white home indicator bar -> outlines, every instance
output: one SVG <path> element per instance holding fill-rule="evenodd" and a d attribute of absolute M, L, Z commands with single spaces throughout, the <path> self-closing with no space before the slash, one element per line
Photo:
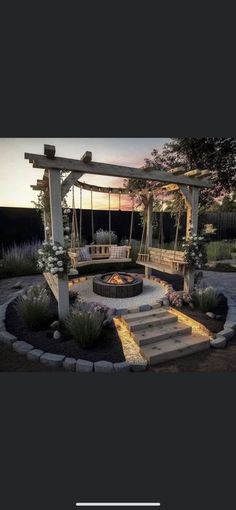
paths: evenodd
<path fill-rule="evenodd" d="M 146 503 L 140 502 L 119 502 L 121 503 L 115 502 L 107 502 L 103 503 L 99 502 L 95 503 L 82 502 L 78 502 L 77 501 L 76 506 L 81 507 L 110 507 L 108 506 L 115 507 L 159 507 L 162 505 L 158 502 L 150 502 Z"/>

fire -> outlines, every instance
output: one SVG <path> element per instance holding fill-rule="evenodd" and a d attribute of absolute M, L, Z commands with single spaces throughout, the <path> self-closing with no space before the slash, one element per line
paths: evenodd
<path fill-rule="evenodd" d="M 122 275 L 117 272 L 112 275 L 107 278 L 109 279 L 106 279 L 106 283 L 110 284 L 114 284 L 119 285 L 129 283 L 133 281 L 133 278 L 129 275 Z"/>

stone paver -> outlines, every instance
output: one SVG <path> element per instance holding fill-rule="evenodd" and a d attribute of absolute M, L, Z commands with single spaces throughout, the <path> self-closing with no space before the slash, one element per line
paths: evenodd
<path fill-rule="evenodd" d="M 76 363 L 76 372 L 92 372 L 93 370 L 93 362 L 87 361 L 88 360 L 78 359 Z"/>
<path fill-rule="evenodd" d="M 27 359 L 31 361 L 40 361 L 41 356 L 44 354 L 44 351 L 39 349 L 32 349 L 34 350 L 30 350 L 27 354 Z"/>
<path fill-rule="evenodd" d="M 66 370 L 71 371 L 75 371 L 76 367 L 76 359 L 71 357 L 66 357 L 63 362 L 63 366 Z"/>
<path fill-rule="evenodd" d="M 17 338 L 18 337 L 16 337 L 10 333 L 6 331 L 0 331 L 0 342 L 2 342 L 6 344 L 11 345 L 15 342 L 16 342 Z"/>
<path fill-rule="evenodd" d="M 123 362 L 118 362 L 113 364 L 114 371 L 117 372 L 126 372 L 130 370 L 130 368 L 129 364 L 125 361 Z"/>
<path fill-rule="evenodd" d="M 13 348 L 18 354 L 25 355 L 30 351 L 34 349 L 34 346 L 28 343 L 29 342 L 19 341 L 15 341 L 13 344 Z"/>
<path fill-rule="evenodd" d="M 44 364 L 45 365 L 55 367 L 60 367 L 62 364 L 65 357 L 64 355 L 60 355 L 51 353 L 44 353 L 40 358 L 40 362 Z"/>
<path fill-rule="evenodd" d="M 225 348 L 227 344 L 227 339 L 223 336 L 219 335 L 218 334 L 216 338 L 211 340 L 210 343 L 212 347 L 219 349 Z"/>
<path fill-rule="evenodd" d="M 98 361 L 94 363 L 94 368 L 95 372 L 113 372 L 114 368 L 113 367 L 113 363 L 106 361 Z"/>

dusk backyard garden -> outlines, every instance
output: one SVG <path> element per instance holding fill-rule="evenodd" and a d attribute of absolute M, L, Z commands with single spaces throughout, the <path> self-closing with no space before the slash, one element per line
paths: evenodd
<path fill-rule="evenodd" d="M 142 372 L 146 373 L 181 372 L 223 372 L 236 370 L 236 140 L 232 138 L 92 139 L 0 139 L 0 371 L 99 373 Z"/>

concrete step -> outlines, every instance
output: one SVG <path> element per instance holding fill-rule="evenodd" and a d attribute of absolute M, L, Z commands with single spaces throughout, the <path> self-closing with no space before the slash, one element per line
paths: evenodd
<path fill-rule="evenodd" d="M 167 309 L 163 307 L 162 308 L 143 312 L 130 313 L 122 316 L 122 317 L 127 323 L 138 320 L 141 321 L 147 318 L 157 317 L 161 317 L 167 313 Z"/>
<path fill-rule="evenodd" d="M 160 317 L 148 317 L 144 319 L 140 320 L 134 320 L 128 323 L 128 326 L 131 332 L 145 330 L 143 329 L 148 330 L 152 327 L 157 327 L 166 324 L 177 322 L 177 317 L 173 315 L 166 313 L 166 314 Z"/>
<path fill-rule="evenodd" d="M 187 334 L 191 335 L 192 330 L 191 326 L 189 326 L 179 322 L 174 322 L 176 323 L 158 326 L 151 326 L 145 330 L 138 331 L 133 333 L 133 337 L 136 342 L 140 347 L 144 345 L 150 344 L 167 339 L 181 335 L 187 335 Z"/>
<path fill-rule="evenodd" d="M 141 353 L 147 360 L 151 365 L 155 365 L 167 361 L 178 358 L 198 352 L 208 349 L 210 346 L 210 342 L 209 337 L 197 334 L 193 334 L 191 335 L 178 335 L 175 339 L 174 337 L 167 340 L 160 341 L 153 343 L 149 345 L 143 345 L 140 349 Z"/>

